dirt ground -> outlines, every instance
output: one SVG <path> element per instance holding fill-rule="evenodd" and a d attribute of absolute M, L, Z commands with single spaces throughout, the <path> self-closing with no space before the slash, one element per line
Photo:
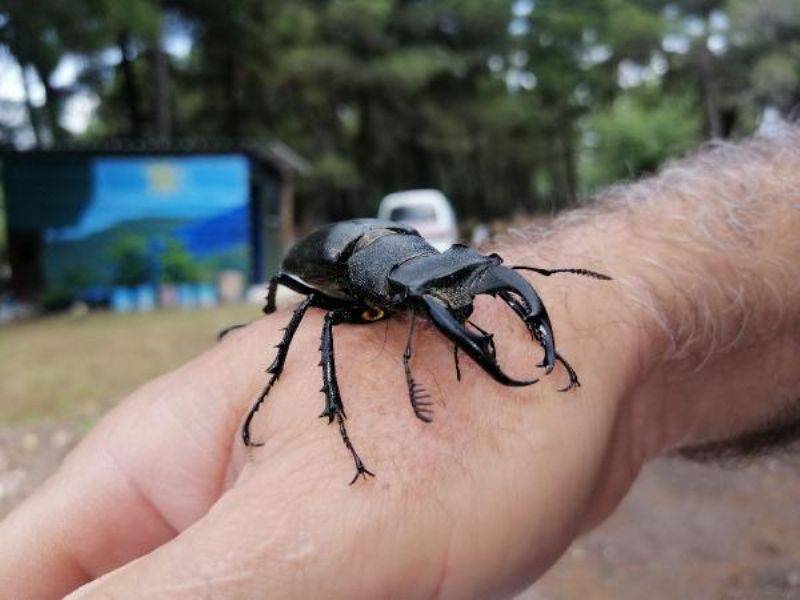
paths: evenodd
<path fill-rule="evenodd" d="M 800 452 L 761 459 L 735 468 L 691 463 L 681 459 L 660 459 L 649 464 L 618 511 L 598 529 L 575 543 L 554 569 L 520 598 L 528 600 L 589 598 L 622 600 L 701 599 L 742 599 L 777 600 L 800 599 Z"/>
<path fill-rule="evenodd" d="M 573 545 L 555 568 L 517 600 L 595 599 L 599 600 L 734 599 L 784 600 L 800 598 L 800 452 L 762 459 L 736 468 L 694 464 L 678 459 L 662 459 L 649 464 L 620 509 L 602 526 Z M 55 469 L 66 452 L 74 445 L 94 419 L 90 415 L 68 419 L 54 419 L 34 424 L 0 425 L 0 519 Z"/>

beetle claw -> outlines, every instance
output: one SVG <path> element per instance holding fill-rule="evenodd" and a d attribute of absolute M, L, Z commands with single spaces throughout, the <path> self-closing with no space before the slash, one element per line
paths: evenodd
<path fill-rule="evenodd" d="M 360 476 L 365 480 L 367 479 L 367 475 L 374 478 L 376 475 L 361 464 L 357 469 L 356 473 L 349 485 L 353 485 L 357 481 Z"/>

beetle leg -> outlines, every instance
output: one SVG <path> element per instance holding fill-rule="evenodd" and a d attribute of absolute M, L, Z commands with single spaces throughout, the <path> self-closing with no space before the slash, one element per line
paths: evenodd
<path fill-rule="evenodd" d="M 472 321 L 468 319 L 467 323 L 477 330 L 482 334 L 487 337 L 489 344 L 489 349 L 491 354 L 493 358 L 496 358 L 496 348 L 493 337 L 495 337 Z"/>
<path fill-rule="evenodd" d="M 350 484 L 355 483 L 359 476 L 366 478 L 367 475 L 375 477 L 373 473 L 366 468 L 350 440 L 344 423 L 345 415 L 336 377 L 333 340 L 333 326 L 346 321 L 362 322 L 359 315 L 363 308 L 339 308 L 327 313 L 324 320 L 320 349 L 321 353 L 321 364 L 323 375 L 323 386 L 321 390 L 326 396 L 326 408 L 320 416 L 323 417 L 327 416 L 330 424 L 335 417 L 338 423 L 341 436 L 346 447 L 352 455 L 356 469 L 356 474 Z"/>
<path fill-rule="evenodd" d="M 354 460 L 356 468 L 356 473 L 350 482 L 350 486 L 354 484 L 361 475 L 365 480 L 367 475 L 375 477 L 374 473 L 368 470 L 363 463 L 353 446 L 349 438 L 345 425 L 342 411 L 338 411 L 336 414 L 336 418 L 339 425 L 340 434 L 346 447 L 350 452 Z"/>
<path fill-rule="evenodd" d="M 323 387 L 319 390 L 325 394 L 325 407 L 319 418 L 327 417 L 330 425 L 340 412 L 343 418 L 347 418 L 341 399 L 336 375 L 334 353 L 332 327 L 344 321 L 339 310 L 327 312 L 324 321 L 320 347 L 321 359 L 318 365 L 323 369 Z"/>
<path fill-rule="evenodd" d="M 416 315 L 412 310 L 411 315 L 411 319 L 406 347 L 403 355 L 403 359 L 406 381 L 411 405 L 416 417 L 426 423 L 431 423 L 433 412 L 431 408 L 430 396 L 425 390 L 422 385 L 415 381 L 411 372 L 410 363 L 412 355 L 412 341 L 415 329 Z"/>
<path fill-rule="evenodd" d="M 268 290 L 266 298 L 266 304 L 263 309 L 264 314 L 272 314 L 276 309 L 276 295 L 278 285 L 282 285 L 300 294 L 309 296 L 315 293 L 316 290 L 300 282 L 283 272 L 279 272 L 271 278 L 268 285 Z"/>
<path fill-rule="evenodd" d="M 467 323 L 476 329 L 481 333 L 487 337 L 489 345 L 489 350 L 492 357 L 496 359 L 496 348 L 493 339 L 493 335 L 489 333 L 473 322 L 468 320 Z M 454 344 L 453 351 L 454 349 L 454 360 L 457 380 L 461 382 L 461 374 L 459 358 L 459 348 L 457 344 Z"/>
<path fill-rule="evenodd" d="M 569 377 L 569 384 L 565 387 L 558 390 L 562 392 L 566 392 L 574 387 L 580 387 L 580 382 L 575 371 L 571 365 L 556 350 L 555 355 L 556 361 L 560 362 L 565 368 Z M 509 293 L 501 291 L 500 296 L 524 321 L 526 312 L 525 307 L 515 298 Z M 537 327 L 528 327 L 533 339 L 542 344 L 541 334 Z"/>
<path fill-rule="evenodd" d="M 270 278 L 268 286 L 268 290 L 266 298 L 266 304 L 263 309 L 263 314 L 272 314 L 276 309 L 276 295 L 280 274 Z"/>
<path fill-rule="evenodd" d="M 260 446 L 264 443 L 253 443 L 250 434 L 250 428 L 252 420 L 269 393 L 271 389 L 282 373 L 291 341 L 301 322 L 306 311 L 315 302 L 315 295 L 310 295 L 296 307 L 288 324 L 284 331 L 283 339 L 276 347 L 278 351 L 275 358 L 266 371 L 271 376 L 252 406 L 244 422 L 242 429 L 242 438 L 245 446 Z"/>

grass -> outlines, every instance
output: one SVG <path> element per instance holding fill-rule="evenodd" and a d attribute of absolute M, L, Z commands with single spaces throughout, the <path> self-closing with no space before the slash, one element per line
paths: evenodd
<path fill-rule="evenodd" d="M 167 310 L 136 314 L 91 313 L 83 317 L 55 316 L 0 327 L 0 423 L 17 423 L 53 417 L 68 417 L 88 414 L 115 401 L 148 380 L 181 364 L 214 343 L 217 332 L 225 326 L 254 319 L 261 314 L 257 306 L 241 304 L 189 311 Z"/>

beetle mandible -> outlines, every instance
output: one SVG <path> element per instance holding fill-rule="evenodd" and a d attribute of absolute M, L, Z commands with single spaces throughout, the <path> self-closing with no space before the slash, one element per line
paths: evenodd
<path fill-rule="evenodd" d="M 290 344 L 307 310 L 316 307 L 326 310 L 320 348 L 325 407 L 320 416 L 337 421 L 341 436 L 355 463 L 356 473 L 351 484 L 360 477 L 375 476 L 365 466 L 349 438 L 345 425 L 346 416 L 337 381 L 334 357 L 333 327 L 342 323 L 360 324 L 376 322 L 403 312 L 410 314 L 408 338 L 403 358 L 406 382 L 413 412 L 421 421 L 430 422 L 432 417 L 431 401 L 411 373 L 412 340 L 416 318 L 426 318 L 453 343 L 457 379 L 461 378 L 458 357 L 459 350 L 463 351 L 496 381 L 509 386 L 524 386 L 536 383 L 538 379 L 521 380 L 510 377 L 499 366 L 492 336 L 469 320 L 475 296 L 485 294 L 500 297 L 522 320 L 533 338 L 543 348 L 544 358 L 538 365 L 550 373 L 558 361 L 564 366 L 570 379 L 563 392 L 580 385 L 575 371 L 556 349 L 551 323 L 544 305 L 533 286 L 516 271 L 527 270 L 546 276 L 558 273 L 570 273 L 606 280 L 611 277 L 587 269 L 573 268 L 546 269 L 526 266 L 506 267 L 498 254 L 482 255 L 467 246 L 456 244 L 441 253 L 427 243 L 414 228 L 403 224 L 375 219 L 357 219 L 326 225 L 316 230 L 293 246 L 284 258 L 280 271 L 270 279 L 264 314 L 275 312 L 277 285 L 283 285 L 306 296 L 294 310 L 277 349 L 277 355 L 267 370 L 270 377 L 243 422 L 242 437 L 246 446 L 260 446 L 251 439 L 250 428 L 254 416 L 283 371 Z"/>

